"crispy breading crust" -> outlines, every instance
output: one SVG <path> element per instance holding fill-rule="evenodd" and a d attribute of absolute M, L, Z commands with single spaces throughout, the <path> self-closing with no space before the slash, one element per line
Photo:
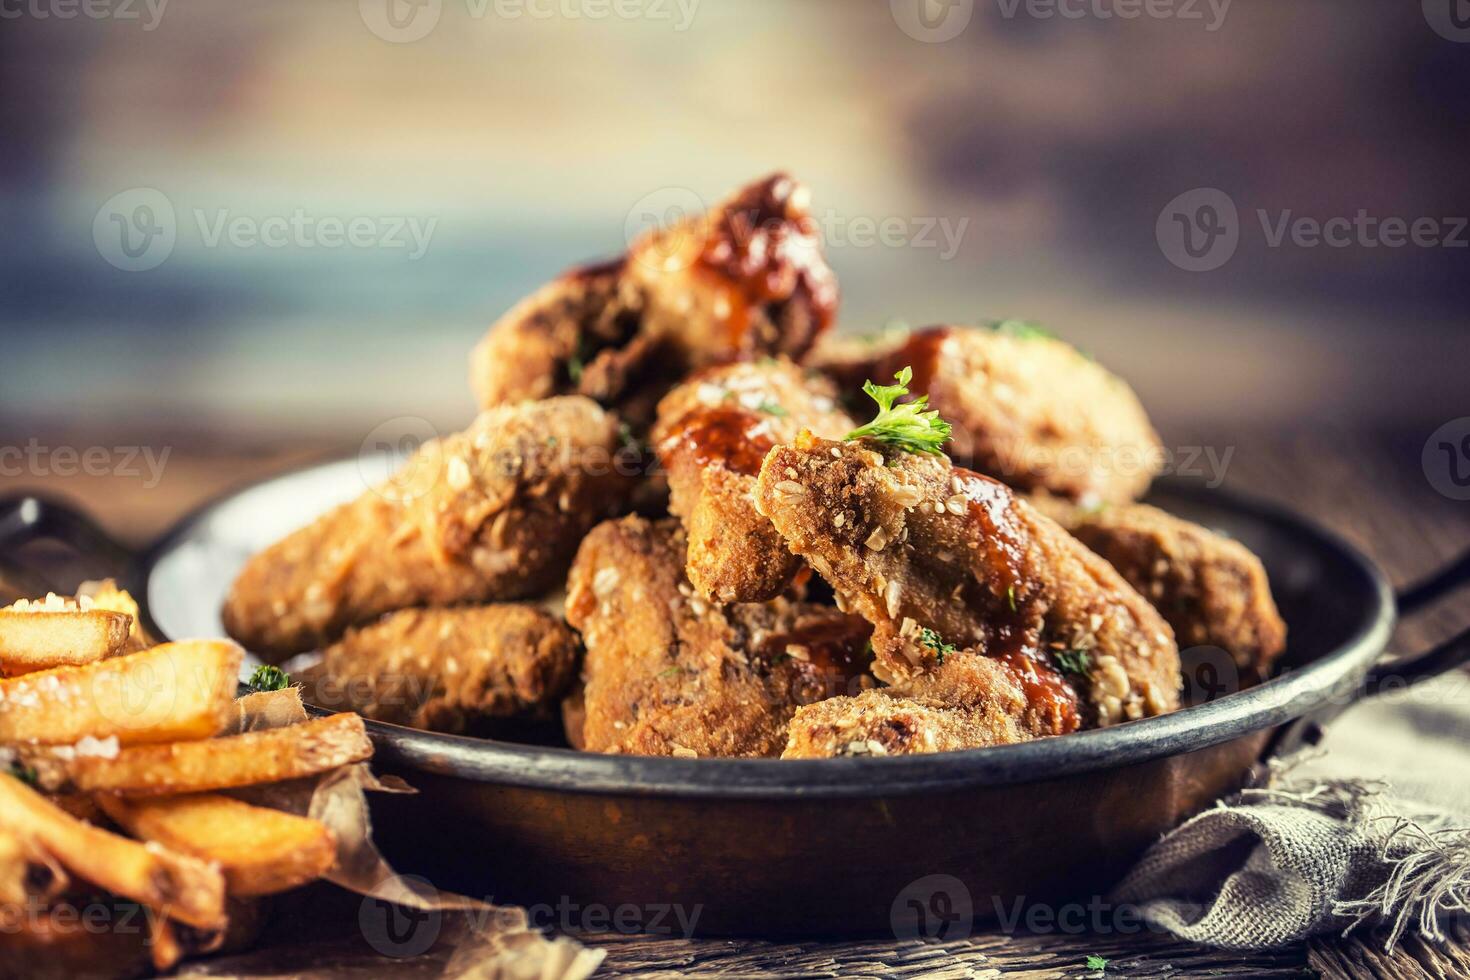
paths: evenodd
<path fill-rule="evenodd" d="M 1286 625 L 1275 605 L 1264 565 L 1244 545 L 1201 526 L 1144 504 L 1112 506 L 1093 511 L 1039 495 L 1032 502 L 1116 568 L 1172 625 L 1189 671 L 1189 648 L 1218 647 L 1228 652 L 1240 672 L 1240 686 L 1248 686 L 1269 677 L 1272 665 L 1286 646 Z"/>
<path fill-rule="evenodd" d="M 548 715 L 575 675 L 579 651 L 577 639 L 563 622 L 538 607 L 521 604 L 495 604 L 441 609 L 412 609 L 391 613 L 371 625 L 349 630 L 342 640 L 324 650 L 319 676 L 313 679 L 318 692 L 328 691 L 343 695 L 343 703 L 312 702 L 338 710 L 349 709 L 373 719 L 434 731 L 460 733 L 488 720 Z"/>
<path fill-rule="evenodd" d="M 557 394 L 579 393 L 616 408 L 638 430 L 650 422 L 656 399 L 691 371 L 715 364 L 781 353 L 800 359 L 832 321 L 837 301 L 836 280 L 823 259 L 815 219 L 810 215 L 806 188 L 779 172 L 743 188 L 708 211 L 643 235 L 617 261 L 573 270 L 524 300 L 493 325 L 471 356 L 471 382 L 482 407 Z"/>
<path fill-rule="evenodd" d="M 766 458 L 758 484 L 757 504 L 797 553 L 830 582 L 847 604 L 874 624 L 875 673 L 900 689 L 934 667 L 943 655 L 935 643 L 1000 659 L 1028 693 L 1023 728 L 1053 734 L 1174 710 L 1178 705 L 1179 662 L 1170 627 L 1112 568 L 998 482 L 952 466 L 945 457 L 907 454 L 867 439 L 843 444 L 803 434 L 794 446 L 775 448 Z M 1085 651 L 1085 676 L 1069 672 L 1056 653 Z M 1088 701 L 1088 711 L 1078 711 L 1078 697 Z"/>
<path fill-rule="evenodd" d="M 767 603 L 714 606 L 695 595 L 685 577 L 684 533 L 676 521 L 629 517 L 599 525 L 587 538 L 569 575 L 568 620 L 582 632 L 587 651 L 583 674 L 581 741 L 586 750 L 654 755 L 776 756 L 785 748 L 789 719 L 800 704 L 863 690 L 867 625 L 832 608 L 777 599 Z"/>
<path fill-rule="evenodd" d="M 852 420 L 836 406 L 835 391 L 825 381 L 808 379 L 802 370 L 789 361 L 772 359 L 705 370 L 678 386 L 661 401 L 652 439 L 671 488 L 669 511 L 682 518 L 688 537 L 688 574 L 691 584 L 706 598 L 721 602 L 760 602 L 781 595 L 802 566 L 767 519 L 754 510 L 753 493 L 760 464 L 768 448 L 791 441 L 803 428 L 837 438 L 854 428 Z"/>
<path fill-rule="evenodd" d="M 468 430 L 425 444 L 397 475 L 251 558 L 236 580 L 221 614 L 226 630 L 256 653 L 278 659 L 331 642 L 348 628 L 397 609 L 523 598 L 539 594 L 558 583 L 586 530 L 624 504 L 636 484 L 638 466 L 621 457 L 617 420 L 587 398 L 567 397 L 504 406 L 482 413 Z"/>
<path fill-rule="evenodd" d="M 1026 691 L 1014 673 L 993 658 L 962 652 L 898 687 L 881 688 L 851 697 L 838 697 L 799 708 L 790 725 L 790 737 L 782 758 L 819 758 L 858 755 L 892 755 L 928 753 L 1015 743 L 1055 733 L 1035 726 L 1036 715 L 1030 711 Z"/>
<path fill-rule="evenodd" d="M 1135 394 L 1124 381 L 1064 342 L 1042 335 L 1016 335 L 980 327 L 940 326 L 917 331 L 900 344 L 885 336 L 875 340 L 866 363 L 860 346 L 832 344 L 817 353 L 822 368 L 841 383 L 845 394 L 857 391 L 864 377 L 885 385 L 903 367 L 913 368 L 912 393 L 929 396 L 929 404 L 953 425 L 953 437 L 944 449 L 959 465 L 970 467 L 1020 489 L 1042 489 L 1079 502 L 1128 502 L 1142 495 L 1164 463 L 1162 445 Z"/>

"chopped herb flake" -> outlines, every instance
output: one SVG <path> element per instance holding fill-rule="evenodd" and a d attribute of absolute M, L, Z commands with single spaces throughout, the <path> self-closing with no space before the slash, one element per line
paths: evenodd
<path fill-rule="evenodd" d="M 1055 664 L 1063 673 L 1077 675 L 1085 675 L 1090 667 L 1090 654 L 1084 650 L 1061 650 L 1052 653 L 1052 658 Z"/>
<path fill-rule="evenodd" d="M 786 417 L 789 413 L 784 407 L 777 403 L 770 401 L 762 401 L 758 407 L 758 411 L 778 417 Z"/>
<path fill-rule="evenodd" d="M 955 652 L 955 646 L 944 642 L 938 633 L 928 627 L 920 627 L 920 643 L 936 652 L 937 656 L 937 663 L 942 664 L 946 655 Z"/>
<path fill-rule="evenodd" d="M 39 775 L 36 769 L 17 760 L 12 762 L 9 767 L 10 774 L 21 781 L 33 787 L 39 786 Z"/>
<path fill-rule="evenodd" d="M 1110 960 L 1097 955 L 1088 955 L 1086 959 L 1086 965 L 1087 969 L 1097 971 L 1105 971 Z"/>

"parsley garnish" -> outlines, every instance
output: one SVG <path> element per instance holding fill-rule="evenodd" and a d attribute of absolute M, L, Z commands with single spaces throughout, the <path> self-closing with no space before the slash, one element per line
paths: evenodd
<path fill-rule="evenodd" d="M 1101 956 L 1095 955 L 1088 955 L 1086 959 L 1086 967 L 1088 970 L 1101 971 L 1105 971 L 1109 962 L 1109 960 Z"/>
<path fill-rule="evenodd" d="M 579 385 L 582 379 L 585 370 L 585 366 L 580 356 L 573 354 L 569 359 L 567 363 L 567 371 L 570 381 L 575 385 Z"/>
<path fill-rule="evenodd" d="M 249 687 L 258 692 L 276 691 L 284 689 L 291 685 L 291 676 L 276 666 L 263 665 L 256 668 L 247 683 Z"/>
<path fill-rule="evenodd" d="M 25 764 L 18 759 L 10 763 L 9 771 L 12 776 L 32 787 L 39 787 L 39 774 L 36 769 Z"/>
<path fill-rule="evenodd" d="M 879 405 L 879 412 L 873 421 L 850 432 L 846 437 L 847 441 L 868 437 L 911 453 L 940 455 L 942 444 L 950 438 L 951 425 L 939 417 L 938 411 L 927 411 L 928 395 L 918 396 L 908 403 L 897 404 L 898 399 L 909 394 L 908 386 L 912 379 L 912 368 L 905 367 L 895 375 L 897 385 L 881 386 L 869 380 L 864 383 L 863 390 Z"/>
<path fill-rule="evenodd" d="M 789 413 L 784 407 L 777 403 L 770 401 L 762 401 L 758 407 L 758 411 L 778 417 L 786 417 Z"/>
<path fill-rule="evenodd" d="M 1009 607 L 1012 612 L 1016 612 L 1018 609 L 1015 586 L 1009 585 L 1007 591 L 1007 599 Z"/>
<path fill-rule="evenodd" d="M 938 633 L 927 627 L 920 627 L 920 643 L 936 652 L 937 656 L 937 663 L 942 664 L 946 655 L 955 652 L 955 646 L 944 642 Z"/>
<path fill-rule="evenodd" d="M 1054 339 L 1054 335 L 1049 331 L 1035 322 L 1015 319 L 1006 319 L 991 322 L 990 327 L 996 333 L 1020 339 L 1032 340 L 1037 339 Z"/>
<path fill-rule="evenodd" d="M 1052 658 L 1059 669 L 1068 674 L 1084 675 L 1088 672 L 1090 665 L 1090 656 L 1086 650 L 1061 650 L 1052 653 Z"/>

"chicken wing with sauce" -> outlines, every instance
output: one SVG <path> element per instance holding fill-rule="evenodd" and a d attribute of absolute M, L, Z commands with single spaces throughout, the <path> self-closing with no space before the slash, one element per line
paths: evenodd
<path fill-rule="evenodd" d="M 766 603 L 711 605 L 696 595 L 685 576 L 685 534 L 676 520 L 651 521 L 633 516 L 601 524 L 588 535 L 569 574 L 567 620 L 582 633 L 586 649 L 582 690 L 565 709 L 569 727 L 580 721 L 580 731 L 569 731 L 569 739 L 589 751 L 678 756 L 777 756 L 786 745 L 788 724 L 797 707 L 835 695 L 858 692 L 873 681 L 866 676 L 868 623 L 829 607 L 778 599 Z"/>
<path fill-rule="evenodd" d="M 707 212 L 651 231 L 636 240 L 625 255 L 609 263 L 572 270 L 521 302 L 494 325 L 471 355 L 471 381 L 482 407 L 558 394 L 581 393 L 617 410 L 638 430 L 649 422 L 658 398 L 692 370 L 721 363 L 778 354 L 800 359 L 832 322 L 838 298 L 835 276 L 825 262 L 806 187 L 780 172 L 746 186 Z"/>
<path fill-rule="evenodd" d="M 758 483 L 757 504 L 792 548 L 832 585 L 844 603 L 874 624 L 875 674 L 899 694 L 961 709 L 1010 712 L 1022 737 L 1068 732 L 1171 711 L 1178 706 L 1179 661 L 1170 626 L 1115 570 L 999 482 L 956 467 L 942 456 L 908 454 L 875 441 L 833 442 L 803 433 L 794 445 L 777 447 L 767 455 Z M 983 655 L 1004 670 L 968 669 L 962 684 L 952 684 L 952 660 Z M 843 711 L 845 705 L 830 705 L 808 715 Z"/>
<path fill-rule="evenodd" d="M 946 452 L 960 465 L 970 467 L 1022 490 L 1043 490 L 1086 504 L 1130 502 L 1143 494 L 1164 463 L 1161 444 L 1136 396 L 1125 382 L 1067 344 L 1029 327 L 996 328 L 938 326 L 903 335 L 879 337 L 868 345 L 827 343 L 814 355 L 813 364 L 838 381 L 845 393 L 856 393 L 865 377 L 885 384 L 903 367 L 913 368 L 912 394 L 929 396 L 929 405 L 954 427 Z"/>
<path fill-rule="evenodd" d="M 398 474 L 251 558 L 236 580 L 221 612 L 227 632 L 254 652 L 279 659 L 329 643 L 349 628 L 402 608 L 514 599 L 538 595 L 560 582 L 585 531 L 624 504 L 635 485 L 637 468 L 621 458 L 617 419 L 586 398 L 565 397 L 501 407 L 484 412 L 466 431 L 424 444 Z"/>
<path fill-rule="evenodd" d="M 1266 571 L 1259 558 L 1241 543 L 1144 503 L 1087 509 L 1039 494 L 1031 502 L 1108 562 L 1161 612 L 1173 629 L 1182 652 L 1186 676 L 1192 675 L 1191 651 L 1197 648 L 1220 648 L 1229 654 L 1239 673 L 1235 687 L 1250 686 L 1270 676 L 1271 667 L 1286 645 L 1286 625 L 1276 608 Z"/>
<path fill-rule="evenodd" d="M 836 406 L 834 390 L 825 381 L 808 379 L 791 361 L 772 359 L 705 370 L 674 389 L 661 401 L 652 440 L 670 484 L 670 510 L 682 520 L 688 536 L 688 578 L 700 596 L 719 602 L 760 602 L 777 597 L 803 566 L 765 517 L 756 512 L 753 497 L 756 479 L 766 453 L 778 444 L 791 442 L 803 429 L 838 438 L 855 427 L 850 418 Z"/>

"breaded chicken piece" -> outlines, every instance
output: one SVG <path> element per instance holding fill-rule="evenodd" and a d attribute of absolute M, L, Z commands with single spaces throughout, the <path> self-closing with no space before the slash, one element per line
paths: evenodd
<path fill-rule="evenodd" d="M 569 577 L 567 620 L 581 631 L 586 648 L 583 676 L 581 743 L 588 751 L 679 756 L 777 756 L 786 747 L 788 722 L 798 706 L 828 697 L 860 691 L 872 678 L 864 678 L 868 624 L 833 608 L 778 599 L 767 603 L 715 606 L 696 596 L 685 576 L 685 534 L 676 520 L 650 521 L 632 516 L 597 526 L 583 543 Z"/>
<path fill-rule="evenodd" d="M 426 443 L 395 476 L 251 558 L 237 578 L 221 613 L 227 632 L 259 655 L 280 658 L 332 642 L 348 628 L 403 608 L 515 599 L 537 595 L 559 583 L 585 531 L 623 504 L 635 484 L 637 468 L 619 456 L 618 421 L 587 398 L 566 397 L 502 407 L 485 412 L 466 431 Z"/>
<path fill-rule="evenodd" d="M 1055 733 L 1030 709 L 1028 694 L 1020 677 L 999 660 L 969 652 L 954 654 L 900 686 L 879 688 L 853 696 L 836 697 L 799 708 L 789 725 L 790 736 L 782 758 L 824 758 L 857 755 L 894 755 L 928 753 L 1015 743 Z"/>
<path fill-rule="evenodd" d="M 496 323 L 471 355 L 471 382 L 481 406 L 578 392 L 614 408 L 639 432 L 650 422 L 657 399 L 691 371 L 715 364 L 781 354 L 799 360 L 832 322 L 838 298 L 836 279 L 822 256 L 819 228 L 810 212 L 807 188 L 780 172 L 746 186 L 707 212 L 642 235 L 619 260 L 570 271 L 517 305 Z"/>
<path fill-rule="evenodd" d="M 1240 673 L 1240 686 L 1250 686 L 1268 677 L 1273 663 L 1286 647 L 1286 626 L 1273 599 L 1266 571 L 1260 560 L 1241 543 L 1152 506 L 1137 504 L 1088 509 L 1038 494 L 1031 502 L 1117 569 L 1125 579 L 1158 609 L 1174 630 L 1189 674 L 1190 648 L 1217 647 L 1229 653 Z"/>
<path fill-rule="evenodd" d="M 937 326 L 917 331 L 901 344 L 884 337 L 873 343 L 874 355 L 865 371 L 859 351 L 849 348 L 845 356 L 829 351 L 821 355 L 827 371 L 842 380 L 844 397 L 855 397 L 860 388 L 859 374 L 884 385 L 903 367 L 913 368 L 912 394 L 929 396 L 929 405 L 953 426 L 952 440 L 944 448 L 954 461 L 1024 490 L 1043 490 L 1081 503 L 1129 502 L 1143 495 L 1164 464 L 1162 445 L 1136 396 L 1125 382 L 1065 343 L 1029 328 Z"/>
<path fill-rule="evenodd" d="M 354 710 L 369 718 L 425 730 L 454 733 L 479 730 L 485 723 L 504 719 L 549 717 L 575 676 L 580 648 L 575 635 L 562 621 L 535 606 L 509 603 L 436 609 L 408 609 L 388 614 L 370 625 L 349 630 L 343 639 L 324 649 L 321 664 L 313 669 L 314 703 L 339 710 Z"/>
<path fill-rule="evenodd" d="M 781 595 L 802 566 L 767 519 L 754 510 L 755 481 L 766 452 L 777 444 L 789 443 L 804 429 L 839 438 L 855 427 L 851 419 L 835 405 L 835 391 L 823 380 L 808 381 L 802 370 L 787 360 L 772 360 L 707 369 L 674 389 L 660 403 L 652 440 L 670 484 L 670 511 L 681 518 L 688 535 L 688 579 L 701 596 L 719 602 L 760 602 Z"/>
<path fill-rule="evenodd" d="M 1170 626 L 1115 570 L 999 482 L 953 466 L 945 456 L 909 454 L 875 441 L 832 442 L 803 433 L 794 446 L 777 447 L 767 455 L 758 483 L 757 503 L 794 551 L 831 583 L 844 603 L 874 624 L 875 675 L 902 691 L 946 656 L 984 655 L 1005 666 L 1027 694 L 1022 729 L 1055 734 L 1167 712 L 1178 707 L 1179 661 Z"/>

